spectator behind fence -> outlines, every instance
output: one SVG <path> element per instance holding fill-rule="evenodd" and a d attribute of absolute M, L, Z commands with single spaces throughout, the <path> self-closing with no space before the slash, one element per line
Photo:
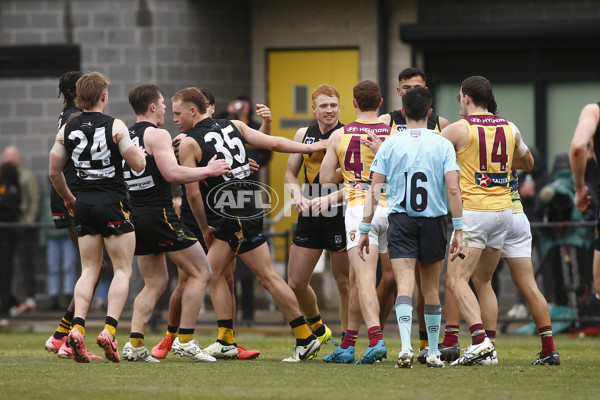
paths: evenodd
<path fill-rule="evenodd" d="M 19 149 L 15 146 L 11 145 L 4 149 L 2 160 L 3 163 L 10 163 L 17 167 L 19 175 L 19 182 L 21 194 L 20 213 L 19 222 L 26 223 L 34 223 L 38 221 L 40 205 L 40 186 L 37 178 L 34 172 L 22 166 Z M 22 228 L 17 231 L 17 251 L 25 298 L 24 302 L 19 304 L 18 307 L 12 309 L 11 313 L 17 315 L 25 311 L 30 311 L 36 308 L 35 296 L 36 292 L 35 281 L 35 266 L 33 258 L 35 253 L 31 248 L 32 243 L 30 239 L 32 231 L 28 228 Z"/>
<path fill-rule="evenodd" d="M 73 289 L 76 283 L 79 255 L 77 250 L 73 244 L 68 230 L 64 229 L 47 228 L 40 230 L 39 237 L 41 245 L 46 247 L 47 287 L 47 293 L 50 297 L 50 304 L 49 308 L 54 310 L 66 308 L 73 296 Z M 47 223 L 51 223 L 53 219 L 50 207 L 50 191 L 48 191 L 42 200 L 43 204 L 41 210 L 40 222 Z"/>
<path fill-rule="evenodd" d="M 544 212 L 540 197 L 540 190 L 546 186 L 550 181 L 550 177 L 538 149 L 531 147 L 530 150 L 535 162 L 532 170 L 528 171 L 520 171 L 518 178 L 519 187 L 518 192 L 520 197 L 524 212 L 530 222 L 540 222 L 543 220 Z M 523 319 L 529 317 L 529 311 L 527 308 L 525 300 L 519 291 L 516 291 L 516 303 L 508 310 L 507 315 L 510 318 Z M 540 235 L 534 234 L 532 238 L 532 253 L 539 254 L 539 249 Z"/>
<path fill-rule="evenodd" d="M 6 325 L 9 320 L 2 318 L 3 315 L 8 313 L 11 307 L 15 306 L 17 302 L 12 292 L 12 285 L 14 257 L 17 240 L 15 233 L 15 229 L 9 228 L 0 228 L 0 253 L 2 257 L 0 264 L 0 326 Z M 21 199 L 19 183 L 18 170 L 13 164 L 4 162 L 0 167 L 0 222 L 17 222 L 20 214 L 20 205 Z"/>
<path fill-rule="evenodd" d="M 591 281 L 591 272 L 588 267 L 592 262 L 592 228 L 584 226 L 575 227 L 563 226 L 553 229 L 545 229 L 541 232 L 540 251 L 542 257 L 544 293 L 549 303 L 566 306 L 574 306 L 568 303 L 568 290 L 575 290 L 579 293 L 584 286 Z M 552 175 L 552 181 L 540 190 L 540 197 L 544 210 L 544 220 L 550 222 L 570 222 L 574 223 L 585 221 L 585 215 L 575 207 L 574 198 L 574 184 L 569 162 L 569 155 L 565 153 L 555 157 Z M 569 278 L 570 282 L 565 282 L 564 278 L 566 263 L 572 264 L 574 261 L 578 267 L 577 271 L 569 268 L 572 273 Z M 576 285 L 578 279 L 582 284 Z M 561 247 L 564 253 L 561 257 Z"/>

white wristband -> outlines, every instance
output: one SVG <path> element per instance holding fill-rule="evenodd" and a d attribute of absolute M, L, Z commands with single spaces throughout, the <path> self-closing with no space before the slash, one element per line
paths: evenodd
<path fill-rule="evenodd" d="M 521 142 L 519 146 L 515 149 L 515 155 L 519 158 L 523 157 L 527 152 L 529 150 L 528 147 L 522 139 Z"/>

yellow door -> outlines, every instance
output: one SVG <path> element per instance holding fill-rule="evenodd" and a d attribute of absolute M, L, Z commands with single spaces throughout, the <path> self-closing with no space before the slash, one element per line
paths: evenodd
<path fill-rule="evenodd" d="M 325 49 L 323 50 L 280 50 L 268 52 L 268 102 L 273 115 L 272 134 L 292 139 L 299 128 L 307 126 L 313 119 L 311 95 L 314 89 L 321 84 L 327 83 L 335 86 L 340 93 L 341 112 L 339 118 L 342 123 L 349 123 L 356 118 L 352 102 L 352 89 L 359 80 L 359 49 Z M 277 204 L 268 216 L 273 219 L 283 208 L 290 197 L 284 187 L 284 180 L 288 154 L 274 153 L 269 165 L 269 184 L 275 193 L 272 198 L 278 198 Z M 292 228 L 297 219 L 296 206 L 292 206 L 282 219 L 274 225 L 274 231 L 279 232 L 288 231 L 291 244 Z M 275 257 L 281 261 L 284 257 L 283 240 L 275 240 Z M 302 171 L 299 182 L 304 180 Z"/>

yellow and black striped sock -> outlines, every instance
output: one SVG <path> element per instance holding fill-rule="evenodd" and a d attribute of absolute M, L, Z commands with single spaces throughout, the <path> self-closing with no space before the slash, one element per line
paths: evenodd
<path fill-rule="evenodd" d="M 293 331 L 296 339 L 296 346 L 305 346 L 309 344 L 312 340 L 317 339 L 312 333 L 305 321 L 303 317 L 304 316 L 300 316 L 289 323 L 289 324 Z"/>
<path fill-rule="evenodd" d="M 189 329 L 183 328 L 179 328 L 179 341 L 182 343 L 187 343 L 193 340 L 194 338 L 194 328 Z"/>
<path fill-rule="evenodd" d="M 217 321 L 219 333 L 218 334 L 218 341 L 224 345 L 228 345 L 235 344 L 235 338 L 233 330 L 233 321 L 231 318 L 226 320 L 219 320 Z"/>
<path fill-rule="evenodd" d="M 419 330 L 419 348 L 420 350 L 428 346 L 429 344 L 427 333 L 428 332 Z"/>
<path fill-rule="evenodd" d="M 108 330 L 111 335 L 111 336 L 115 337 L 117 328 L 118 322 L 117 320 L 109 316 L 107 316 L 105 322 L 105 324 L 104 329 Z"/>
<path fill-rule="evenodd" d="M 144 334 L 136 332 L 132 332 L 130 335 L 129 341 L 133 347 L 138 348 L 144 346 Z"/>
<path fill-rule="evenodd" d="M 178 327 L 179 326 L 174 326 L 168 325 L 167 328 L 166 336 L 168 336 L 174 339 L 175 338 L 177 337 Z"/>
<path fill-rule="evenodd" d="M 311 318 L 307 318 L 307 321 L 315 335 L 316 336 L 321 336 L 325 334 L 326 333 L 325 328 L 325 326 L 319 313 L 316 317 Z"/>
<path fill-rule="evenodd" d="M 74 314 L 70 311 L 66 311 L 64 316 L 62 318 L 60 323 L 53 336 L 57 339 L 60 339 L 67 335 L 70 331 L 72 326 L 71 326 Z"/>
<path fill-rule="evenodd" d="M 73 329 L 77 329 L 81 334 L 81 335 L 85 337 L 85 321 L 83 318 L 75 317 L 72 322 L 73 326 L 72 330 Z"/>

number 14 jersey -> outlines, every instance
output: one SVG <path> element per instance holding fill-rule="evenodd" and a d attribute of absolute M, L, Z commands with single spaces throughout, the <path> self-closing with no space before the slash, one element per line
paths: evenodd
<path fill-rule="evenodd" d="M 502 211 L 512 208 L 512 201 L 510 196 L 509 179 L 515 144 L 515 138 L 516 127 L 512 123 L 501 117 L 488 113 L 476 113 L 461 120 L 468 127 L 469 135 L 467 143 L 457 154 L 460 171 L 460 185 L 464 209 L 476 211 Z"/>

